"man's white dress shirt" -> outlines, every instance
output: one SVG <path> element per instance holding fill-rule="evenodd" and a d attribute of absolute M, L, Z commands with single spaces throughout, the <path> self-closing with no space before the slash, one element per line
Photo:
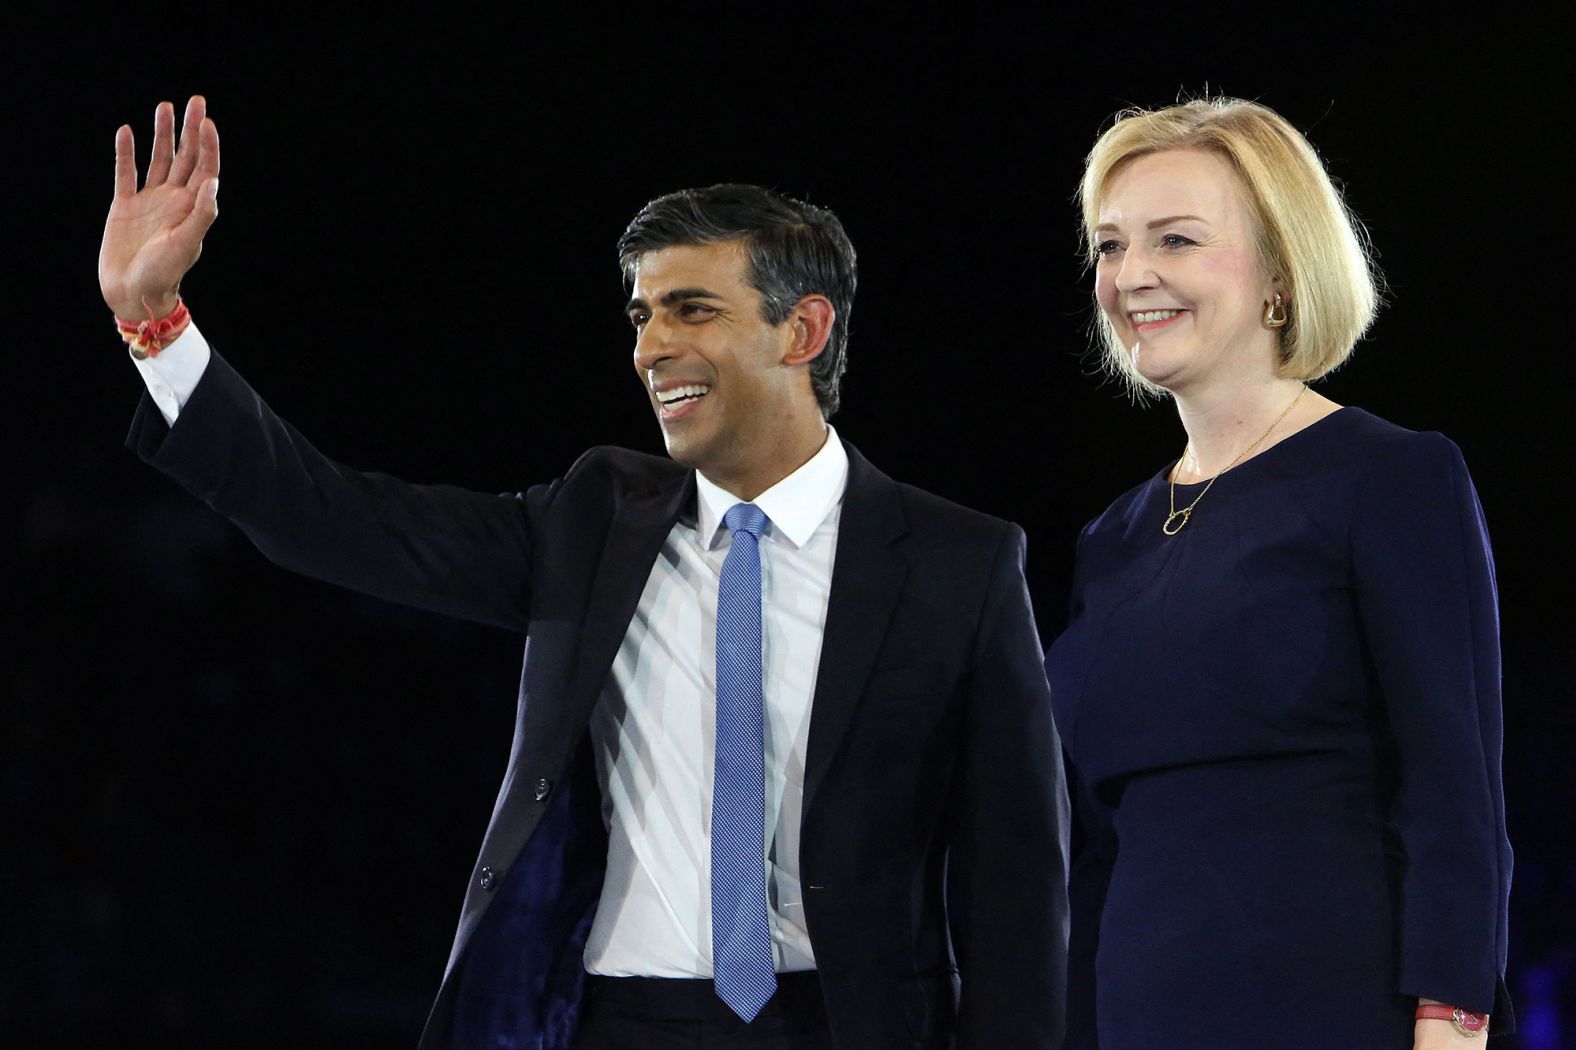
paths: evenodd
<path fill-rule="evenodd" d="M 614 976 L 711 977 L 710 825 L 715 733 L 715 619 L 719 577 L 732 538 L 721 518 L 739 499 L 697 474 L 697 505 L 674 525 L 657 556 L 590 723 L 610 842 L 606 877 L 584 958 L 587 971 Z M 771 522 L 762 538 L 762 640 L 766 783 L 763 851 L 775 964 L 779 973 L 815 968 L 804 916 L 799 857 L 805 757 L 848 462 L 836 432 L 828 425 L 825 444 L 808 462 L 753 500 Z M 158 409 L 172 426 L 210 360 L 209 346 L 194 325 L 156 357 L 135 362 Z"/>
<path fill-rule="evenodd" d="M 590 724 L 611 838 L 607 876 L 585 956 L 588 971 L 614 976 L 711 977 L 710 827 L 715 735 L 715 620 L 720 572 L 732 539 L 721 518 L 739 499 L 697 474 L 697 514 L 678 520 L 661 548 Z M 841 443 L 828 427 L 828 438 L 816 456 L 753 501 L 771 521 L 762 539 L 762 643 L 766 782 L 763 848 L 767 864 L 768 913 L 777 969 L 782 972 L 815 968 L 805 920 L 798 862 L 806 748 L 848 461 Z"/>

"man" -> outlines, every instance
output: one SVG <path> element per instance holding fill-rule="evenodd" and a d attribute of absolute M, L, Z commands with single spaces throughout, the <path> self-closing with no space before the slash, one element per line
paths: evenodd
<path fill-rule="evenodd" d="M 150 388 L 129 437 L 133 448 L 233 520 L 278 564 L 392 600 L 525 631 L 527 643 L 514 747 L 422 1046 L 569 1048 L 728 1046 L 870 1050 L 887 1047 L 1050 1048 L 1059 1044 L 1064 980 L 1066 799 L 1023 570 L 1020 530 L 887 479 L 832 431 L 855 282 L 853 249 L 832 213 L 752 187 L 722 186 L 659 197 L 638 214 L 621 240 L 637 374 L 649 395 L 672 460 L 604 447 L 588 451 L 560 480 L 508 498 L 405 483 L 332 464 L 272 412 L 186 322 L 177 289 L 217 211 L 218 133 L 195 97 L 175 151 L 172 108 L 160 106 L 145 188 L 138 192 L 130 128 L 118 132 L 116 190 L 100 260 L 101 286 Z"/>

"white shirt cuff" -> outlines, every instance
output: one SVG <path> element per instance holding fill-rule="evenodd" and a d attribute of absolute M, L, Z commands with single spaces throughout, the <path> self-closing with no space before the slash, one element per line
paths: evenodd
<path fill-rule="evenodd" d="M 210 360 L 211 349 L 193 322 L 179 337 L 161 350 L 157 356 L 139 360 L 131 358 L 143 378 L 152 399 L 167 423 L 172 426 L 203 375 Z"/>

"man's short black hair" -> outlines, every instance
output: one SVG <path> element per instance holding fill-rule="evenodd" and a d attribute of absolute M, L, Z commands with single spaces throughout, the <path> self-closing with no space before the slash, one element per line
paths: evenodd
<path fill-rule="evenodd" d="M 744 241 L 748 263 L 747 280 L 761 294 L 763 319 L 773 326 L 781 324 L 801 298 L 810 294 L 824 294 L 834 307 L 836 317 L 824 351 L 810 363 L 812 383 L 823 417 L 830 419 L 840 405 L 840 381 L 845 370 L 849 323 L 857 279 L 855 251 L 837 217 L 830 211 L 751 184 L 720 184 L 705 188 L 676 191 L 651 201 L 634 217 L 618 242 L 619 260 L 627 281 L 633 282 L 640 256 L 672 246 L 705 245 L 734 240 Z"/>

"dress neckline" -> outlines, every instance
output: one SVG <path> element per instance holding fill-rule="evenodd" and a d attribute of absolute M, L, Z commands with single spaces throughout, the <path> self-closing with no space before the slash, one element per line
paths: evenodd
<path fill-rule="evenodd" d="M 1274 455 L 1285 446 L 1296 442 L 1305 435 L 1319 429 L 1329 420 L 1347 413 L 1356 413 L 1362 411 L 1354 406 L 1342 406 L 1282 439 L 1263 451 L 1218 476 L 1224 478 L 1230 474 L 1237 474 Z M 1152 480 L 1169 485 L 1169 476 L 1180 459 L 1168 462 Z M 1199 481 L 1190 483 L 1178 483 L 1174 486 L 1178 493 L 1200 489 L 1212 479 L 1206 478 Z"/>

